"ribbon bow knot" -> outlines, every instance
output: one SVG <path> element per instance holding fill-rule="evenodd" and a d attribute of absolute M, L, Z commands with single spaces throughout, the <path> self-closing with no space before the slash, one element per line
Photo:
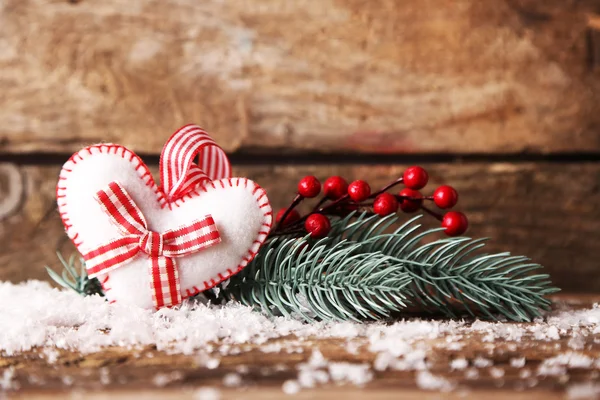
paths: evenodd
<path fill-rule="evenodd" d="M 122 186 L 117 182 L 111 182 L 106 189 L 98 191 L 95 197 L 112 223 L 117 226 L 122 236 L 96 248 L 83 255 L 88 273 L 91 278 L 118 268 L 132 261 L 140 252 L 146 254 L 151 260 L 149 271 L 154 307 L 158 308 L 180 304 L 182 300 L 178 271 L 175 259 L 194 253 L 220 242 L 221 238 L 212 216 L 208 215 L 187 225 L 160 233 L 150 230 L 141 210 Z M 231 168 L 225 152 L 200 128 L 194 125 L 187 125 L 176 131 L 166 143 L 161 154 L 160 169 L 162 189 L 167 201 L 173 201 L 184 196 L 203 182 L 230 177 Z M 195 156 L 199 157 L 198 164 L 194 163 Z"/>
<path fill-rule="evenodd" d="M 140 238 L 139 242 L 139 246 L 142 251 L 148 255 L 152 257 L 156 257 L 163 256 L 164 242 L 164 238 L 163 234 L 157 232 L 151 231 L 146 231 Z"/>

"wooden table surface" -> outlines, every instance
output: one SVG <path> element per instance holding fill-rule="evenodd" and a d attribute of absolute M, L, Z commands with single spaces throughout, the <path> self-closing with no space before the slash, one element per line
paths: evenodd
<path fill-rule="evenodd" d="M 314 390 L 307 390 L 287 397 L 280 388 L 260 387 L 261 388 L 235 389 L 221 389 L 216 396 L 211 397 L 210 393 L 203 396 L 202 390 L 178 389 L 147 390 L 143 389 L 133 391 L 113 390 L 98 392 L 71 392 L 68 396 L 73 399 L 105 400 L 138 398 L 152 400 L 224 400 L 228 399 L 251 400 L 275 400 L 287 398 L 297 400 L 320 399 L 371 400 L 380 400 L 401 399 L 410 400 L 471 399 L 502 400 L 509 398 L 512 400 L 537 399 L 541 400 L 568 399 L 569 395 L 563 393 L 544 390 L 531 390 L 524 392 L 516 392 L 512 390 L 496 389 L 453 392 L 447 393 L 433 392 L 411 389 L 365 389 L 330 387 Z M 53 393 L 28 392 L 22 395 L 10 395 L 9 398 L 25 398 L 35 400 L 52 400 L 65 398 L 65 392 Z M 582 399 L 591 397 L 578 397 Z"/>
<path fill-rule="evenodd" d="M 53 364 L 37 350 L 0 359 L 0 367 L 14 373 L 8 397 L 44 399 L 64 398 L 65 394 L 95 399 L 114 398 L 128 398 L 134 395 L 149 399 L 158 398 L 201 399 L 217 392 L 222 398 L 273 399 L 284 397 L 282 386 L 286 381 L 298 378 L 298 364 L 307 362 L 314 349 L 319 349 L 327 361 L 373 364 L 376 354 L 367 350 L 367 337 L 358 337 L 350 340 L 314 338 L 299 341 L 292 336 L 270 340 L 262 347 L 279 342 L 285 350 L 287 343 L 295 342 L 296 351 L 265 352 L 259 345 L 243 346 L 238 354 L 221 354 L 217 345 L 208 356 L 221 359 L 217 366 L 199 362 L 199 355 L 168 354 L 151 347 L 136 349 L 112 347 L 90 355 L 60 350 Z M 450 340 L 447 334 L 433 339 L 423 339 L 417 345 L 426 347 L 429 372 L 454 384 L 453 390 L 442 395 L 448 398 L 478 398 L 499 399 L 509 395 L 515 399 L 527 398 L 556 399 L 592 390 L 600 391 L 600 341 L 595 333 L 582 338 L 583 345 L 577 353 L 597 361 L 588 366 L 566 365 L 564 374 L 541 376 L 535 372 L 545 360 L 573 351 L 572 335 L 561 332 L 559 339 L 536 339 L 533 334 L 524 336 L 520 339 L 488 341 L 483 338 L 485 332 L 474 330 L 472 334 L 452 339 L 463 346 L 447 346 Z M 401 398 L 412 399 L 429 399 L 440 398 L 440 392 L 419 390 L 415 382 L 416 370 L 373 370 L 374 379 L 362 386 L 328 384 L 302 390 L 294 396 L 299 399 L 340 397 L 358 399 L 368 395 L 369 399 Z M 590 308 L 591 304 L 600 300 L 600 295 L 557 296 L 555 305 L 562 310 Z M 468 373 L 482 356 L 491 361 L 491 365 L 478 365 L 476 377 Z M 468 369 L 452 368 L 450 362 L 463 357 L 468 363 Z M 239 374 L 241 382 L 229 383 L 226 377 L 234 373 Z M 525 357 L 525 366 L 514 366 L 510 360 Z M 348 343 L 354 344 L 357 350 L 349 351 Z"/>

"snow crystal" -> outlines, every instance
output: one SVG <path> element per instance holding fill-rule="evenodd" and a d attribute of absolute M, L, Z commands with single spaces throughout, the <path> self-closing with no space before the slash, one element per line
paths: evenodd
<path fill-rule="evenodd" d="M 463 344 L 458 342 L 454 342 L 447 345 L 446 348 L 449 350 L 458 351 L 463 350 L 461 349 L 465 346 Z"/>
<path fill-rule="evenodd" d="M 583 350 L 585 345 L 585 338 L 581 335 L 575 334 L 570 338 L 568 342 L 568 345 L 571 349 L 576 350 Z"/>
<path fill-rule="evenodd" d="M 531 329 L 533 333 L 536 340 L 542 340 L 547 341 L 560 339 L 559 331 L 556 325 L 551 326 L 547 327 L 541 324 L 539 324 L 532 327 Z"/>
<path fill-rule="evenodd" d="M 521 368 L 525 366 L 526 362 L 525 356 L 520 358 L 511 358 L 510 363 L 511 367 L 516 368 Z"/>
<path fill-rule="evenodd" d="M 15 376 L 15 368 L 11 367 L 6 369 L 2 372 L 2 376 L 0 379 L 0 388 L 3 390 L 18 389 L 18 384 L 13 380 Z"/>
<path fill-rule="evenodd" d="M 28 383 L 29 383 L 32 385 L 40 386 L 45 384 L 46 382 L 44 379 L 36 375 L 32 374 L 31 374 L 27 376 Z M 1 383 L 0 386 L 1 387 L 2 387 Z"/>
<path fill-rule="evenodd" d="M 44 348 L 42 352 L 43 353 L 46 359 L 49 364 L 53 364 L 57 361 L 59 354 L 59 352 L 52 348 Z"/>
<path fill-rule="evenodd" d="M 242 378 L 239 374 L 235 373 L 229 373 L 224 376 L 223 381 L 224 386 L 229 387 L 237 387 L 241 385 L 242 383 Z"/>
<path fill-rule="evenodd" d="M 323 355 L 318 349 L 314 349 L 312 352 L 307 364 L 301 364 L 300 367 L 307 366 L 305 367 L 315 368 L 319 368 L 326 367 L 327 365 L 327 360 L 325 359 Z"/>
<path fill-rule="evenodd" d="M 466 370 L 465 375 L 464 375 L 466 379 L 473 380 L 478 378 L 479 376 L 479 371 L 475 368 L 471 368 Z"/>
<path fill-rule="evenodd" d="M 167 374 L 160 373 L 155 375 L 152 380 L 153 384 L 158 387 L 163 387 L 173 382 L 183 380 L 184 376 L 181 372 L 177 371 L 174 371 L 173 373 Z"/>
<path fill-rule="evenodd" d="M 355 342 L 348 342 L 346 345 L 346 352 L 350 354 L 357 355 L 359 351 L 359 344 Z"/>
<path fill-rule="evenodd" d="M 210 387 L 203 387 L 196 390 L 193 395 L 193 399 L 196 400 L 220 400 L 221 396 L 220 391 L 214 388 Z"/>
<path fill-rule="evenodd" d="M 531 377 L 532 373 L 531 370 L 527 369 L 522 369 L 519 373 L 519 377 L 523 379 L 525 379 Z"/>
<path fill-rule="evenodd" d="M 312 388 L 319 384 L 324 384 L 329 382 L 329 375 L 326 371 L 322 370 L 304 369 L 300 369 L 297 380 L 300 386 L 304 388 Z"/>
<path fill-rule="evenodd" d="M 287 394 L 295 394 L 299 392 L 301 388 L 300 384 L 297 381 L 293 380 L 288 380 L 283 383 L 282 388 L 283 392 Z"/>
<path fill-rule="evenodd" d="M 490 375 L 494 378 L 499 379 L 505 376 L 505 372 L 503 369 L 495 367 L 494 367 L 490 369 Z"/>
<path fill-rule="evenodd" d="M 451 361 L 450 366 L 453 370 L 462 370 L 468 367 L 468 362 L 466 359 L 462 358 L 458 358 Z"/>
<path fill-rule="evenodd" d="M 335 363 L 330 363 L 328 367 L 329 373 L 333 381 L 338 382 L 348 382 L 358 386 L 361 386 L 367 383 L 373 379 L 373 373 L 371 372 L 369 364 L 354 364 L 343 362 L 339 362 Z"/>
<path fill-rule="evenodd" d="M 246 374 L 248 373 L 250 369 L 248 365 L 243 364 L 241 365 L 236 366 L 236 371 L 241 374 Z"/>
<path fill-rule="evenodd" d="M 106 367 L 102 367 L 100 370 L 100 381 L 102 385 L 106 385 L 110 384 L 111 381 L 110 376 L 110 372 L 108 368 Z"/>
<path fill-rule="evenodd" d="M 488 367 L 494 364 L 493 363 L 491 360 L 482 357 L 478 357 L 474 359 L 473 363 L 475 367 L 482 368 Z"/>
<path fill-rule="evenodd" d="M 396 357 L 395 357 L 389 352 L 380 352 L 376 357 L 374 361 L 373 366 L 377 371 L 383 371 L 389 368 L 396 361 Z"/>
<path fill-rule="evenodd" d="M 564 376 L 566 373 L 566 368 L 562 366 L 554 364 L 552 364 L 542 363 L 538 368 L 537 373 L 538 375 L 543 376 Z"/>
<path fill-rule="evenodd" d="M 449 391 L 453 389 L 455 385 L 449 381 L 442 377 L 437 376 L 432 374 L 428 371 L 418 371 L 416 378 L 416 382 L 418 387 L 425 390 L 432 390 Z"/>
<path fill-rule="evenodd" d="M 570 385 L 567 389 L 567 398 L 572 400 L 581 399 L 591 399 L 600 397 L 600 384 L 596 383 L 581 383 Z"/>
<path fill-rule="evenodd" d="M 547 359 L 543 361 L 542 366 L 545 367 L 550 368 L 554 366 L 566 366 L 572 368 L 588 368 L 592 366 L 595 360 L 586 355 L 578 353 L 572 352 L 561 354 L 555 357 Z"/>
<path fill-rule="evenodd" d="M 74 378 L 68 375 L 66 375 L 62 377 L 62 383 L 67 386 L 69 386 L 73 385 L 74 381 L 75 381 Z"/>
<path fill-rule="evenodd" d="M 217 369 L 220 364 L 220 360 L 216 358 L 209 358 L 205 364 L 205 366 L 209 369 Z"/>

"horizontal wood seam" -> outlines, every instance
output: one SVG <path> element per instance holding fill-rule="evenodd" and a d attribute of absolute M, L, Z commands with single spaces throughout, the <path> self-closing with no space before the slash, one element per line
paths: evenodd
<path fill-rule="evenodd" d="M 337 164 L 388 165 L 430 163 L 450 163 L 457 162 L 466 164 L 473 163 L 511 163 L 518 164 L 542 162 L 547 163 L 600 163 L 600 152 L 578 153 L 522 154 L 517 153 L 497 154 L 483 154 L 479 153 L 469 154 L 375 154 L 353 153 L 333 153 L 329 154 L 309 152 L 305 153 L 292 153 L 288 154 L 265 152 L 250 153 L 246 152 L 238 152 L 227 155 L 233 165 L 328 165 Z M 32 153 L 30 154 L 0 154 L 0 162 L 7 162 L 19 165 L 61 165 L 72 155 L 68 154 L 54 154 Z M 159 164 L 160 155 L 155 154 L 140 154 L 141 158 L 148 164 Z"/>

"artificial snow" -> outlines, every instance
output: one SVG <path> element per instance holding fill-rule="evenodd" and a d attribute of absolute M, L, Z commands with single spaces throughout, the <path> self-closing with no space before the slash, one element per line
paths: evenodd
<path fill-rule="evenodd" d="M 453 370 L 462 370 L 468 367 L 468 361 L 464 358 L 458 358 L 451 361 L 450 366 Z"/>
<path fill-rule="evenodd" d="M 283 383 L 282 388 L 283 392 L 290 395 L 298 393 L 301 389 L 300 385 L 297 381 L 293 380 L 288 380 Z"/>
<path fill-rule="evenodd" d="M 195 391 L 193 395 L 193 399 L 196 400 L 219 400 L 221 399 L 221 395 L 219 390 L 211 387 L 202 387 Z"/>
<path fill-rule="evenodd" d="M 134 348 L 153 346 L 168 353 L 193 355 L 198 365 L 211 369 L 219 368 L 222 357 L 243 352 L 251 345 L 259 345 L 260 350 L 267 353 L 292 352 L 305 352 L 306 341 L 315 338 L 333 338 L 346 341 L 350 354 L 368 350 L 373 356 L 372 362 L 352 363 L 329 360 L 316 348 L 307 361 L 296 366 L 297 377 L 283 383 L 282 390 L 289 394 L 326 384 L 340 384 L 367 385 L 378 373 L 388 370 L 414 371 L 417 386 L 431 390 L 452 390 L 456 384 L 429 371 L 432 350 L 442 348 L 448 351 L 459 350 L 467 338 L 476 335 L 491 349 L 497 341 L 518 341 L 533 337 L 544 343 L 567 337 L 570 350 L 543 361 L 534 370 L 524 369 L 526 358 L 510 358 L 510 368 L 520 368 L 519 375 L 530 386 L 536 386 L 536 376 L 561 376 L 570 368 L 600 368 L 600 362 L 580 352 L 586 339 L 600 335 L 600 306 L 578 311 L 556 311 L 532 324 L 521 324 L 479 321 L 410 319 L 387 323 L 320 322 L 308 324 L 293 319 L 268 317 L 235 302 L 219 306 L 190 301 L 175 309 L 163 309 L 155 312 L 119 303 L 111 304 L 99 296 L 82 297 L 72 291 L 60 291 L 41 281 L 32 281 L 21 284 L 0 283 L 0 350 L 6 357 L 36 348 L 49 363 L 56 362 L 61 350 L 85 353 L 96 352 L 107 346 Z M 505 371 L 481 354 L 471 362 L 463 358 L 450 358 L 448 368 L 463 374 L 466 379 L 478 379 L 481 368 L 490 368 L 490 375 L 501 383 Z M 225 387 L 238 387 L 244 384 L 243 375 L 250 371 L 247 365 L 240 365 L 222 379 Z M 159 388 L 184 378 L 179 373 L 154 375 L 152 383 Z M 6 368 L 0 378 L 0 388 L 14 390 L 14 371 Z M 205 387 L 195 394 L 195 398 L 219 398 L 219 392 Z M 111 378 L 108 369 L 100 374 L 101 383 L 110 384 Z M 574 397 L 585 389 L 573 387 L 571 391 Z M 66 386 L 73 383 L 70 377 L 64 377 Z M 287 368 L 282 365 L 271 368 L 275 371 Z"/>
<path fill-rule="evenodd" d="M 526 361 L 525 357 L 521 357 L 519 358 L 512 358 L 510 361 L 510 363 L 511 367 L 516 368 L 521 368 L 525 366 L 526 362 Z"/>
<path fill-rule="evenodd" d="M 10 367 L 10 368 L 5 369 L 0 378 L 0 389 L 5 390 L 16 389 L 18 388 L 17 384 L 13 380 L 15 373 L 14 367 Z"/>
<path fill-rule="evenodd" d="M 579 384 L 570 385 L 567 390 L 567 398 L 572 400 L 581 399 L 594 399 L 600 397 L 600 384 L 596 383 L 583 383 Z"/>
<path fill-rule="evenodd" d="M 153 384 L 158 387 L 163 387 L 174 382 L 182 380 L 184 377 L 182 373 L 178 371 L 175 371 L 168 374 L 159 373 L 154 376 L 152 380 Z"/>
<path fill-rule="evenodd" d="M 434 375 L 427 371 L 418 371 L 416 381 L 418 387 L 425 390 L 432 390 L 449 391 L 453 389 L 455 385 L 444 378 L 439 376 Z"/>
<path fill-rule="evenodd" d="M 235 373 L 229 373 L 224 376 L 223 381 L 223 385 L 227 387 L 237 387 L 241 386 L 242 382 L 242 378 L 239 374 Z"/>

